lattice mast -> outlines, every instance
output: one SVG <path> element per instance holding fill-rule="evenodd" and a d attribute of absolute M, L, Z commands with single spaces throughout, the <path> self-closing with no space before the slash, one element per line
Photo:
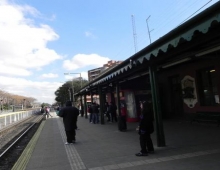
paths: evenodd
<path fill-rule="evenodd" d="M 135 54 L 137 51 L 137 36 L 136 32 L 135 19 L 134 15 L 131 15 L 132 22 L 133 34 L 134 44 Z"/>

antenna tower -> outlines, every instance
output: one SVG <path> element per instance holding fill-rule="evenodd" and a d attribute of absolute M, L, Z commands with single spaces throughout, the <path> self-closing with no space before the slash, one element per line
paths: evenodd
<path fill-rule="evenodd" d="M 132 21 L 133 34 L 134 42 L 135 54 L 137 51 L 137 37 L 135 23 L 135 19 L 134 15 L 131 15 Z"/>

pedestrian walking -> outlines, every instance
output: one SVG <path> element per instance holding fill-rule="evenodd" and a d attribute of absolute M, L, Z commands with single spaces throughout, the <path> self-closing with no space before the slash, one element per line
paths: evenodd
<path fill-rule="evenodd" d="M 72 106 L 72 102 L 71 101 L 67 101 L 66 103 L 66 107 L 62 108 L 59 113 L 59 116 L 63 118 L 63 121 L 66 134 L 67 142 L 65 144 L 67 145 L 75 143 L 76 139 L 76 131 L 75 131 L 77 128 L 77 119 L 79 114 L 79 110 L 76 107 Z"/>
<path fill-rule="evenodd" d="M 45 112 L 47 120 L 48 119 L 50 115 L 51 119 L 53 117 L 50 113 L 50 111 L 49 107 L 45 107 Z"/>
<path fill-rule="evenodd" d="M 135 155 L 138 156 L 147 156 L 149 152 L 150 153 L 154 152 L 154 147 L 152 142 L 151 135 L 154 131 L 154 127 L 153 123 L 154 117 L 153 112 L 153 108 L 152 103 L 150 98 L 148 101 L 144 101 L 140 103 L 141 111 L 139 127 L 140 128 L 138 130 L 140 143 L 141 151 Z"/>

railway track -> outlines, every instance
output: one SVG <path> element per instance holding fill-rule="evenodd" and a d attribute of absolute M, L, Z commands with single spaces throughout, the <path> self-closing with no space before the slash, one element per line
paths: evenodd
<path fill-rule="evenodd" d="M 44 117 L 43 115 L 34 115 L 29 118 L 25 120 L 23 120 L 9 127 L 5 128 L 0 131 L 1 144 L 0 151 L 0 169 L 3 170 L 7 170 L 12 169 L 12 168 L 27 145 L 30 140 L 37 130 L 40 124 Z"/>

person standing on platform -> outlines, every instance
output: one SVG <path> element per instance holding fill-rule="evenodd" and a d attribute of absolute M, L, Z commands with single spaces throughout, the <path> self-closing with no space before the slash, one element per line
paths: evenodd
<path fill-rule="evenodd" d="M 93 119 L 92 106 L 90 106 L 94 103 L 91 103 L 91 105 L 88 105 L 88 107 L 87 111 L 89 114 L 89 122 L 92 123 Z"/>
<path fill-rule="evenodd" d="M 105 102 L 104 109 L 105 115 L 106 113 L 107 121 L 110 122 L 110 115 L 109 110 L 109 106 L 108 102 Z"/>
<path fill-rule="evenodd" d="M 82 118 L 82 109 L 81 104 L 78 104 L 79 114 L 79 116 L 80 114 Z"/>
<path fill-rule="evenodd" d="M 75 143 L 76 137 L 75 139 L 76 134 L 77 124 L 77 118 L 79 114 L 79 110 L 76 107 L 72 106 L 72 102 L 71 101 L 67 101 L 66 103 L 66 107 L 62 108 L 59 113 L 59 116 L 63 118 L 63 121 L 66 134 L 67 140 L 67 142 L 65 144 L 67 145 Z"/>
<path fill-rule="evenodd" d="M 140 143 L 141 149 L 141 151 L 140 152 L 135 155 L 137 156 L 147 156 L 149 152 L 150 153 L 153 153 L 154 151 L 154 147 L 152 142 L 151 135 L 154 131 L 154 127 L 153 122 L 154 121 L 153 108 L 152 103 L 150 98 L 147 102 L 145 101 L 144 101 L 140 103 L 141 111 L 139 127 L 139 132 L 138 130 Z"/>
<path fill-rule="evenodd" d="M 45 112 L 45 110 L 43 106 L 41 108 L 41 114 L 44 114 Z"/>
<path fill-rule="evenodd" d="M 99 105 L 95 102 L 94 102 L 91 107 L 92 108 L 93 118 L 93 122 L 94 124 L 98 124 L 99 122 Z"/>
<path fill-rule="evenodd" d="M 116 116 L 117 107 L 114 102 L 110 102 L 109 111 L 111 115 L 111 121 L 113 124 L 113 121 L 117 122 L 117 114 Z"/>
<path fill-rule="evenodd" d="M 59 105 L 56 109 L 56 113 L 58 117 L 60 109 Z"/>
<path fill-rule="evenodd" d="M 119 124 L 119 130 L 122 131 L 126 131 L 127 130 L 126 115 L 126 108 L 124 103 L 121 103 L 121 114 Z"/>

